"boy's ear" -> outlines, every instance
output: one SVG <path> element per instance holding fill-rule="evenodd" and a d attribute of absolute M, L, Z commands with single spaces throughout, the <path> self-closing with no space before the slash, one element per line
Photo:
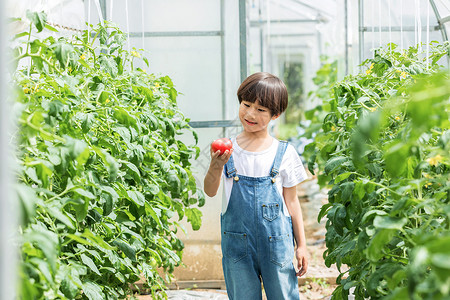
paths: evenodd
<path fill-rule="evenodd" d="M 271 119 L 271 120 L 275 120 L 281 115 L 279 114 L 275 115 L 273 115 Z"/>

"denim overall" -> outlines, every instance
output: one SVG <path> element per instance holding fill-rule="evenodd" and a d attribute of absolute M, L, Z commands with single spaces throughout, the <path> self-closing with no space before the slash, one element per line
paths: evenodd
<path fill-rule="evenodd" d="M 290 300 L 299 299 L 298 282 L 292 261 L 294 254 L 294 241 L 291 217 L 286 216 L 283 212 L 284 201 L 278 191 L 275 183 L 283 156 L 287 147 L 287 142 L 280 141 L 270 174 L 264 177 L 251 177 L 239 175 L 234 166 L 232 155 L 224 168 L 225 175 L 229 178 L 233 177 L 234 181 L 226 212 L 221 217 L 221 241 L 223 257 L 222 262 L 228 297 L 232 300 L 255 300 L 262 299 L 261 278 L 263 283 L 268 300 Z"/>

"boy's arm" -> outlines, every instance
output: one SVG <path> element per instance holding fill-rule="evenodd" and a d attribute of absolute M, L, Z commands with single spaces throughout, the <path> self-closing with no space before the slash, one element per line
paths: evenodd
<path fill-rule="evenodd" d="M 302 276 L 306 273 L 308 266 L 307 252 L 306 245 L 306 241 L 302 213 L 300 204 L 297 195 L 296 186 L 287 188 L 283 186 L 283 196 L 292 220 L 294 235 L 297 246 L 296 252 L 296 256 L 298 263 L 298 267 L 297 276 Z"/>
<path fill-rule="evenodd" d="M 216 196 L 220 183 L 220 181 L 224 165 L 226 164 L 232 153 L 232 149 L 231 151 L 226 150 L 223 154 L 219 156 L 220 152 L 219 150 L 214 153 L 211 149 L 211 160 L 209 168 L 205 176 L 204 181 L 204 190 L 206 194 L 210 197 Z"/>

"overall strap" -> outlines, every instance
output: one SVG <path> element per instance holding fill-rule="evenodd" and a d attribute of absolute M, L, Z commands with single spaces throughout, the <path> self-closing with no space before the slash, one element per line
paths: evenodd
<path fill-rule="evenodd" d="M 224 173 L 227 178 L 235 177 L 237 172 L 235 168 L 233 159 L 233 155 L 231 155 L 227 163 L 225 164 L 224 169 Z"/>
<path fill-rule="evenodd" d="M 287 148 L 288 144 L 286 141 L 279 141 L 279 145 L 277 151 L 270 174 L 271 177 L 274 178 L 279 174 L 280 166 L 285 152 Z"/>

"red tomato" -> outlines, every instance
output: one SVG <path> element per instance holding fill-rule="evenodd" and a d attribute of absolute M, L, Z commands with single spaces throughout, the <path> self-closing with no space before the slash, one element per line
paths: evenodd
<path fill-rule="evenodd" d="M 227 150 L 231 150 L 233 145 L 232 144 L 231 140 L 227 138 L 221 138 L 212 142 L 211 146 L 214 153 L 215 152 L 218 150 L 220 150 L 220 155 L 221 155 Z"/>

